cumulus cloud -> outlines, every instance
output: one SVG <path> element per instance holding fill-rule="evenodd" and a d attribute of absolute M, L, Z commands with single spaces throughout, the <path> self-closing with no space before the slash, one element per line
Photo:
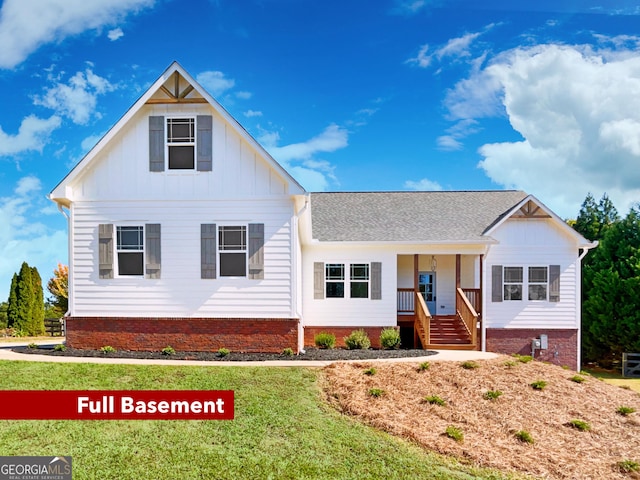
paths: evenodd
<path fill-rule="evenodd" d="M 440 191 L 444 188 L 437 182 L 424 178 L 418 181 L 409 180 L 405 181 L 404 186 L 405 189 L 419 191 Z"/>
<path fill-rule="evenodd" d="M 108 32 L 107 36 L 111 41 L 115 41 L 124 36 L 124 33 L 120 27 L 113 29 Z"/>
<path fill-rule="evenodd" d="M 0 9 L 0 68 L 9 69 L 19 64 L 42 45 L 56 41 L 60 41 L 68 37 L 116 23 L 131 13 L 135 13 L 154 4 L 155 0 L 48 0 L 44 2 L 40 0 L 4 0 Z"/>
<path fill-rule="evenodd" d="M 116 86 L 112 84 L 106 79 L 94 73 L 91 69 L 87 68 L 84 72 L 77 72 L 67 83 L 57 82 L 53 87 L 47 88 L 43 95 L 34 97 L 34 104 L 43 106 L 52 109 L 59 115 L 70 118 L 76 124 L 87 124 L 92 117 L 96 115 L 95 110 L 98 96 L 114 90 Z"/>
<path fill-rule="evenodd" d="M 52 132 L 60 126 L 61 122 L 61 118 L 57 116 L 53 116 L 47 119 L 43 119 L 30 115 L 22 120 L 17 134 L 13 135 L 5 133 L 0 125 L 0 157 L 14 155 L 28 151 L 41 151 L 46 144 Z"/>
<path fill-rule="evenodd" d="M 520 188 L 539 195 L 562 216 L 575 216 L 577 208 L 589 190 L 596 195 L 606 191 L 620 209 L 624 210 L 640 197 L 640 53 L 636 51 L 596 50 L 588 46 L 567 46 L 546 44 L 525 48 L 518 48 L 501 53 L 487 66 L 474 72 L 450 91 L 445 102 L 451 120 L 458 121 L 506 115 L 511 126 L 521 136 L 521 140 L 485 144 L 478 149 L 483 159 L 478 165 L 495 183 L 511 188 Z"/>
<path fill-rule="evenodd" d="M 330 162 L 316 158 L 319 153 L 330 153 L 346 147 L 348 143 L 348 131 L 342 127 L 332 123 L 319 134 L 306 141 L 282 146 L 277 145 L 280 139 L 277 132 L 263 132 L 259 139 L 261 143 L 274 158 L 286 168 L 308 191 L 326 191 L 331 184 L 338 183 L 334 172 L 335 168 Z"/>
<path fill-rule="evenodd" d="M 197 75 L 196 79 L 212 96 L 216 97 L 222 95 L 225 91 L 229 90 L 235 86 L 235 80 L 227 78 L 223 72 L 217 71 L 206 71 Z"/>
<path fill-rule="evenodd" d="M 38 220 L 43 215 L 48 215 L 49 202 L 42 193 L 40 179 L 34 176 L 27 176 L 20 179 L 15 186 L 11 195 L 0 198 L 0 221 L 4 228 L 0 229 L 0 288 L 8 292 L 13 274 L 18 271 L 22 262 L 26 261 L 32 266 L 36 266 L 44 280 L 52 272 L 58 261 L 66 262 L 66 258 L 58 258 L 59 252 L 66 252 L 67 237 L 64 226 L 64 220 L 61 215 L 61 228 L 57 229 L 48 227 Z"/>

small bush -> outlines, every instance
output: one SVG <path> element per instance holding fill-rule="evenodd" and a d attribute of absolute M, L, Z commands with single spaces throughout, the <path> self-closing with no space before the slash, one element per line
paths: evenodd
<path fill-rule="evenodd" d="M 398 349 L 401 343 L 400 332 L 395 328 L 386 328 L 381 331 L 380 337 L 380 344 L 383 349 Z"/>
<path fill-rule="evenodd" d="M 429 370 L 430 365 L 431 364 L 427 361 L 420 363 L 418 367 L 418 372 L 423 372 L 427 370 Z"/>
<path fill-rule="evenodd" d="M 434 396 L 428 396 L 423 399 L 423 402 L 431 404 L 440 406 L 444 406 L 446 405 L 446 401 L 440 397 L 436 395 L 432 395 Z"/>
<path fill-rule="evenodd" d="M 503 365 L 508 368 L 512 368 L 516 366 L 518 362 L 509 360 L 504 362 Z"/>
<path fill-rule="evenodd" d="M 528 363 L 532 361 L 533 359 L 533 357 L 529 355 L 521 355 L 516 353 L 512 355 L 516 360 L 522 363 Z"/>
<path fill-rule="evenodd" d="M 344 338 L 344 342 L 348 349 L 362 349 L 366 350 L 366 349 L 370 348 L 371 344 L 367 334 L 364 330 L 355 330 L 348 336 Z"/>
<path fill-rule="evenodd" d="M 636 412 L 636 409 L 633 407 L 624 406 L 620 406 L 616 411 L 617 411 L 617 413 L 623 416 L 627 416 L 631 414 Z"/>
<path fill-rule="evenodd" d="M 162 349 L 161 353 L 166 356 L 170 356 L 175 354 L 176 352 L 174 348 L 170 346 L 166 346 L 166 347 Z"/>
<path fill-rule="evenodd" d="M 314 341 L 316 346 L 321 349 L 332 349 L 335 347 L 336 339 L 335 335 L 330 333 L 322 332 L 314 336 Z"/>
<path fill-rule="evenodd" d="M 640 471 L 640 465 L 638 462 L 631 460 L 618 461 L 616 465 L 618 470 L 622 473 L 629 473 L 636 472 Z"/>
<path fill-rule="evenodd" d="M 529 385 L 535 390 L 543 390 L 548 384 L 546 381 L 542 380 L 538 380 L 534 382 Z"/>
<path fill-rule="evenodd" d="M 574 419 L 567 423 L 567 426 L 574 428 L 581 431 L 589 431 L 591 428 L 590 424 L 584 421 L 578 419 Z"/>
<path fill-rule="evenodd" d="M 113 347 L 109 345 L 108 345 L 101 347 L 101 349 L 100 349 L 103 354 L 106 354 L 116 352 L 116 349 Z"/>
<path fill-rule="evenodd" d="M 464 439 L 464 435 L 462 431 L 462 430 L 457 427 L 453 426 L 448 426 L 445 431 L 445 435 L 450 438 L 460 443 L 462 443 Z"/>
<path fill-rule="evenodd" d="M 226 348 L 223 347 L 218 350 L 218 356 L 223 357 L 223 358 L 229 355 L 230 354 L 230 350 Z"/>
<path fill-rule="evenodd" d="M 527 431 L 521 430 L 522 431 L 518 431 L 514 434 L 515 438 L 524 443 L 532 444 L 534 443 L 534 439 L 533 438 Z"/>
<path fill-rule="evenodd" d="M 477 362 L 473 361 L 466 361 L 461 364 L 462 368 L 469 370 L 471 370 L 479 368 L 480 365 Z"/>
<path fill-rule="evenodd" d="M 66 346 L 63 344 L 58 344 L 54 346 L 54 351 L 60 351 L 64 352 L 66 350 Z"/>
<path fill-rule="evenodd" d="M 385 391 L 381 389 L 377 388 L 370 388 L 368 394 L 369 392 L 369 395 L 375 398 L 377 398 L 381 397 L 385 395 Z"/>
<path fill-rule="evenodd" d="M 574 375 L 574 376 L 570 378 L 570 380 L 576 383 L 583 383 L 587 380 L 585 378 L 579 375 Z"/>
<path fill-rule="evenodd" d="M 291 348 L 288 347 L 283 349 L 282 354 L 284 356 L 290 357 L 293 356 L 294 353 L 292 348 Z"/>
<path fill-rule="evenodd" d="M 38 349 L 38 345 L 35 343 L 30 343 L 29 345 L 28 343 L 28 348 L 31 349 Z"/>
<path fill-rule="evenodd" d="M 373 367 L 367 369 L 365 369 L 363 373 L 366 375 L 372 376 L 376 374 L 377 370 Z"/>
<path fill-rule="evenodd" d="M 500 396 L 504 393 L 498 390 L 493 391 L 491 390 L 484 393 L 483 398 L 487 400 L 495 400 L 500 397 Z"/>

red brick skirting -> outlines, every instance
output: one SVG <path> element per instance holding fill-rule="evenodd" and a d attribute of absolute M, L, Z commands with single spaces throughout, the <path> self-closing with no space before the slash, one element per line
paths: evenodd
<path fill-rule="evenodd" d="M 168 345 L 179 351 L 216 351 L 223 347 L 236 352 L 260 352 L 281 353 L 284 348 L 290 348 L 297 353 L 298 329 L 298 319 L 198 318 L 148 318 L 126 317 L 66 317 L 66 342 L 68 347 L 82 349 L 98 349 L 107 345 L 119 350 L 160 351 Z"/>
<path fill-rule="evenodd" d="M 361 327 L 357 326 L 349 327 L 314 327 L 306 326 L 304 329 L 304 346 L 315 346 L 314 337 L 321 332 L 331 333 L 335 335 L 336 339 L 336 347 L 345 347 L 344 338 L 350 335 L 355 330 L 365 330 L 371 342 L 371 348 L 380 348 L 380 335 L 382 330 L 390 327 Z"/>
<path fill-rule="evenodd" d="M 578 331 L 574 329 L 547 330 L 541 329 L 486 329 L 486 350 L 491 352 L 511 354 L 516 353 L 524 355 L 531 355 L 531 343 L 534 338 L 539 338 L 540 334 L 546 334 L 548 338 L 548 350 L 535 350 L 535 359 L 545 361 L 575 369 L 578 365 Z"/>

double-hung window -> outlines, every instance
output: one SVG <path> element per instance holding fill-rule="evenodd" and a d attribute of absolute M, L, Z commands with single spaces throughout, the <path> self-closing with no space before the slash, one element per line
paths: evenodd
<path fill-rule="evenodd" d="M 247 275 L 247 227 L 243 225 L 241 226 L 220 226 L 218 232 L 219 257 L 220 261 L 220 277 L 242 277 Z"/>
<path fill-rule="evenodd" d="M 167 149 L 168 157 L 168 166 L 169 170 L 195 170 L 195 152 L 196 132 L 195 117 L 179 118 L 168 117 L 166 121 Z"/>
<path fill-rule="evenodd" d="M 349 298 L 369 298 L 370 268 L 370 264 L 341 264 L 332 263 L 325 265 L 325 298 L 345 298 L 345 292 L 349 292 Z"/>
<path fill-rule="evenodd" d="M 144 226 L 116 226 L 116 244 L 118 271 L 118 275 L 123 276 L 142 276 L 144 273 Z"/>
<path fill-rule="evenodd" d="M 370 278 L 369 271 L 369 264 L 350 264 L 350 294 L 351 298 L 369 298 L 369 282 Z"/>
<path fill-rule="evenodd" d="M 504 281 L 503 285 L 504 291 L 504 301 L 515 300 L 522 300 L 523 296 L 523 267 L 510 267 L 504 266 Z"/>
<path fill-rule="evenodd" d="M 548 267 L 538 267 L 530 266 L 528 269 L 528 296 L 529 300 L 540 300 L 547 301 L 548 270 Z"/>
<path fill-rule="evenodd" d="M 325 269 L 325 278 L 326 298 L 344 298 L 345 284 L 345 264 L 326 264 Z"/>

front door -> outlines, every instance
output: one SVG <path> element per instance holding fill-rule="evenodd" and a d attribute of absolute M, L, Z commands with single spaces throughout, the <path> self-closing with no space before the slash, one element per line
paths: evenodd
<path fill-rule="evenodd" d="M 436 272 L 420 272 L 418 279 L 418 285 L 419 291 L 422 295 L 429 310 L 432 316 L 436 314 Z"/>

